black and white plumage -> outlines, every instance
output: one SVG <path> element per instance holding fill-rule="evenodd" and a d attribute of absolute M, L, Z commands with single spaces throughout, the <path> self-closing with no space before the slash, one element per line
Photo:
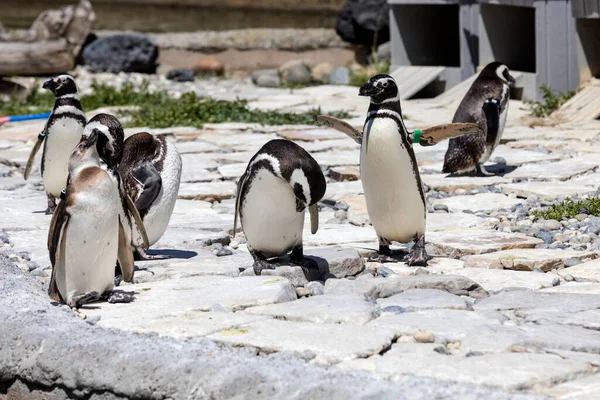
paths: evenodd
<path fill-rule="evenodd" d="M 110 176 L 119 196 L 118 206 L 119 224 L 119 249 L 117 258 L 120 268 L 116 268 L 117 277 L 122 271 L 122 279 L 128 282 L 132 282 L 134 270 L 134 261 L 132 241 L 135 236 L 143 239 L 141 245 L 148 248 L 148 239 L 140 216 L 133 202 L 127 193 L 119 169 L 119 165 L 123 156 L 124 131 L 118 119 L 111 115 L 102 113 L 93 117 L 86 126 L 83 134 L 84 138 L 94 134 L 98 134 L 97 145 L 97 150 L 101 161 L 100 165 Z"/>
<path fill-rule="evenodd" d="M 99 300 L 103 294 L 111 292 L 114 285 L 114 272 L 119 242 L 118 206 L 119 198 L 117 190 L 110 176 L 100 168 L 100 160 L 96 146 L 99 132 L 93 131 L 76 146 L 71 155 L 69 165 L 69 178 L 65 193 L 52 218 L 48 236 L 48 247 L 52 268 L 51 281 L 49 287 L 49 294 L 52 299 L 76 307 L 92 301 Z"/>
<path fill-rule="evenodd" d="M 72 151 L 79 142 L 86 123 L 86 118 L 80 102 L 74 78 L 66 73 L 49 79 L 43 84 L 43 88 L 51 91 L 56 98 L 53 110 L 45 125 L 43 132 L 38 135 L 38 139 L 31 153 L 23 176 L 28 179 L 35 155 L 43 143 L 43 153 L 41 165 L 41 172 L 48 199 L 48 206 L 46 213 L 51 214 L 56 207 L 56 200 L 65 188 L 67 183 L 69 159 Z"/>
<path fill-rule="evenodd" d="M 489 175 L 483 165 L 488 160 L 500 141 L 508 113 L 510 90 L 509 84 L 514 83 L 514 79 L 510 74 L 507 66 L 499 62 L 491 62 L 480 73 L 461 102 L 453 118 L 453 122 L 469 122 L 476 123 L 482 131 L 481 133 L 465 135 L 460 137 L 451 139 L 444 160 L 443 172 L 459 174 L 475 171 L 480 175 Z"/>
<path fill-rule="evenodd" d="M 378 74 L 360 87 L 359 96 L 369 96 L 371 100 L 364 126 L 361 143 L 360 173 L 365 195 L 369 217 L 379 239 L 379 254 L 378 261 L 393 261 L 389 246 L 391 241 L 404 242 L 414 241 L 414 245 L 406 258 L 408 265 L 427 264 L 427 255 L 425 251 L 425 226 L 426 210 L 424 193 L 416 159 L 412 146 L 412 136 L 407 130 L 403 121 L 398 88 L 394 79 L 390 75 Z"/>
<path fill-rule="evenodd" d="M 155 244 L 163 235 L 167 227 L 174 208 L 179 190 L 182 166 L 182 160 L 175 146 L 163 135 L 154 136 L 146 132 L 140 132 L 129 137 L 124 141 L 123 150 L 123 157 L 119 165 L 120 173 L 127 192 L 133 201 L 143 221 L 148 237 L 149 245 Z M 144 259 L 164 258 L 162 256 L 150 255 L 146 253 L 141 239 L 134 230 L 133 242 L 137 257 Z"/>
<path fill-rule="evenodd" d="M 252 157 L 245 172 L 239 180 L 238 185 L 234 226 L 234 235 L 237 226 L 238 216 L 245 234 L 248 248 L 254 259 L 254 270 L 258 276 L 264 268 L 274 269 L 277 265 L 269 263 L 267 259 L 284 255 L 291 250 L 291 262 L 304 266 L 306 262 L 303 255 L 302 236 L 306 208 L 309 208 L 312 234 L 316 233 L 318 226 L 318 212 L 317 203 L 325 194 L 326 182 L 320 167 L 313 157 L 301 147 L 291 141 L 278 139 L 269 141 Z"/>

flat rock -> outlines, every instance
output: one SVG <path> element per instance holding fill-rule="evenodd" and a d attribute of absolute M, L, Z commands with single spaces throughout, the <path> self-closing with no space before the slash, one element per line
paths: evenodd
<path fill-rule="evenodd" d="M 218 167 L 217 169 L 219 173 L 224 178 L 228 180 L 232 179 L 236 179 L 242 176 L 246 169 L 249 163 L 235 163 L 233 164 L 226 164 Z"/>
<path fill-rule="evenodd" d="M 364 295 L 376 286 L 380 282 L 385 278 L 376 278 L 370 275 L 366 275 L 355 279 L 329 279 L 325 281 L 324 294 L 327 295 L 348 295 L 355 294 Z"/>
<path fill-rule="evenodd" d="M 258 348 L 268 352 L 279 351 L 299 353 L 310 352 L 316 355 L 314 362 L 322 364 L 335 363 L 356 358 L 367 357 L 378 353 L 390 345 L 394 335 L 392 330 L 363 326 L 344 324 L 319 324 L 300 322 L 272 320 L 267 320 L 241 326 L 239 329 L 222 331 L 209 336 L 210 339 L 220 342 L 240 346 L 249 346 Z"/>
<path fill-rule="evenodd" d="M 565 313 L 559 310 L 551 311 L 541 311 L 528 313 L 525 320 L 528 322 L 533 322 L 539 324 L 543 324 L 548 321 L 563 325 L 571 325 L 593 330 L 600 331 L 600 310 L 595 309 L 593 310 L 587 310 L 569 313 Z"/>
<path fill-rule="evenodd" d="M 355 181 L 360 179 L 360 171 L 359 167 L 351 166 L 346 166 L 342 167 L 335 167 L 329 170 L 329 177 L 338 181 Z"/>
<path fill-rule="evenodd" d="M 264 269 L 261 273 L 262 276 L 277 276 L 282 277 L 290 281 L 294 287 L 303 287 L 309 282 L 303 271 L 301 267 L 297 266 L 290 266 L 284 265 L 273 269 Z"/>
<path fill-rule="evenodd" d="M 549 293 L 562 293 L 579 294 L 600 295 L 600 283 L 591 283 L 571 282 L 567 282 L 558 286 L 546 289 L 544 289 L 544 292 Z"/>
<path fill-rule="evenodd" d="M 500 145 L 495 149 L 491 159 L 497 157 L 501 157 L 505 159 L 507 165 L 518 166 L 531 163 L 538 163 L 544 161 L 552 161 L 561 159 L 560 153 L 546 153 L 535 151 L 521 149 L 511 148 L 505 145 Z"/>
<path fill-rule="evenodd" d="M 598 166 L 597 159 L 597 155 L 585 155 L 587 156 L 577 157 L 556 162 L 548 163 L 530 164 L 524 165 L 505 175 L 508 178 L 534 178 L 543 177 L 552 180 L 565 180 L 593 169 Z"/>
<path fill-rule="evenodd" d="M 386 298 L 378 299 L 377 303 L 384 313 L 386 307 L 396 306 L 402 308 L 406 312 L 427 309 L 467 309 L 467 303 L 460 297 L 441 290 L 431 289 L 412 289 Z"/>
<path fill-rule="evenodd" d="M 332 201 L 337 202 L 349 196 L 362 194 L 364 193 L 361 181 L 348 181 L 344 182 L 335 182 L 327 184 L 326 192 L 322 200 L 328 200 Z"/>
<path fill-rule="evenodd" d="M 247 308 L 244 312 L 256 315 L 266 315 L 280 320 L 299 321 L 318 323 L 348 324 L 359 325 L 363 325 L 369 321 L 377 317 L 376 306 L 371 302 L 366 301 L 363 296 L 357 295 L 349 295 L 333 296 L 323 295 L 299 299 L 292 302 Z"/>
<path fill-rule="evenodd" d="M 386 298 L 413 289 L 434 289 L 443 291 L 454 294 L 464 294 L 479 287 L 477 283 L 466 277 L 455 275 L 429 275 L 399 276 L 390 276 L 384 279 L 375 280 L 373 288 L 368 291 L 365 295 L 378 298 Z"/>
<path fill-rule="evenodd" d="M 470 268 L 465 268 L 452 273 L 467 277 L 476 282 L 488 291 L 498 291 L 507 288 L 515 288 L 538 289 L 552 287 L 556 275 L 531 272 L 492 269 Z"/>
<path fill-rule="evenodd" d="M 502 194 L 494 193 L 482 193 L 468 196 L 455 196 L 433 201 L 433 205 L 439 204 L 443 204 L 447 206 L 450 212 L 460 212 L 465 210 L 469 210 L 475 212 L 480 211 L 489 212 L 503 208 L 509 209 L 518 204 L 522 204 L 523 200 L 512 198 Z"/>
<path fill-rule="evenodd" d="M 502 292 L 482 300 L 474 305 L 475 310 L 480 311 L 511 310 L 518 310 L 522 313 L 526 314 L 528 310 L 545 311 L 551 311 L 560 310 L 565 313 L 577 312 L 587 310 L 600 308 L 600 295 L 590 294 L 584 295 L 568 293 L 556 293 L 548 292 L 549 289 L 540 292 L 536 291 L 514 291 Z"/>
<path fill-rule="evenodd" d="M 494 186 L 505 183 L 509 183 L 510 180 L 497 176 L 483 177 L 476 177 L 464 176 L 452 177 L 439 174 L 422 174 L 421 177 L 425 186 L 437 191 L 453 192 L 458 189 L 475 189 L 481 186 Z"/>
<path fill-rule="evenodd" d="M 305 255 L 318 263 L 321 274 L 331 273 L 337 278 L 344 278 L 348 276 L 353 276 L 358 274 L 364 270 L 365 266 L 364 260 L 356 249 L 336 247 L 328 247 L 326 248 L 310 249 L 305 252 Z"/>
<path fill-rule="evenodd" d="M 372 371 L 385 376 L 402 375 L 406 374 L 433 377 L 444 380 L 502 388 L 506 390 L 522 390 L 539 386 L 551 386 L 554 382 L 572 379 L 582 374 L 591 372 L 589 364 L 581 361 L 564 359 L 554 355 L 523 353 L 491 354 L 466 358 L 446 356 L 433 353 L 417 357 L 408 358 L 391 355 L 375 356 L 368 359 L 353 360 L 342 364 L 339 368 Z"/>
<path fill-rule="evenodd" d="M 600 173 L 590 173 L 578 176 L 577 176 L 566 181 L 570 184 L 588 186 L 594 188 L 598 188 L 600 185 Z"/>
<path fill-rule="evenodd" d="M 491 228 L 492 224 L 487 219 L 476 216 L 472 214 L 459 212 L 453 213 L 428 213 L 426 219 L 426 228 L 428 232 L 455 230 L 458 226 L 462 229 L 473 228 L 482 229 Z"/>
<path fill-rule="evenodd" d="M 560 276 L 570 275 L 577 279 L 578 278 L 582 278 L 592 282 L 600 282 L 600 260 L 596 259 L 596 260 L 585 262 L 581 264 L 576 265 L 572 267 L 565 268 L 557 271 Z"/>
<path fill-rule="evenodd" d="M 479 268 L 506 269 L 522 271 L 532 271 L 536 269 L 547 271 L 563 267 L 565 259 L 574 258 L 584 261 L 594 260 L 598 257 L 598 253 L 587 251 L 561 250 L 542 249 L 511 249 L 491 253 L 469 256 L 465 263 L 465 268 Z"/>
<path fill-rule="evenodd" d="M 235 183 L 231 181 L 225 181 L 221 182 L 181 183 L 179 191 L 178 198 L 194 200 L 202 200 L 209 199 L 220 200 L 234 197 L 237 188 Z"/>
<path fill-rule="evenodd" d="M 180 141 L 175 143 L 177 150 L 182 154 L 197 153 L 214 152 L 219 150 L 219 147 L 207 142 L 197 140 L 195 141 Z"/>
<path fill-rule="evenodd" d="M 600 391 L 600 375 L 594 374 L 581 378 L 562 383 L 547 390 L 544 393 L 558 400 L 588 400 L 597 396 Z"/>
<path fill-rule="evenodd" d="M 542 240 L 521 234 L 515 233 L 508 233 L 497 231 L 471 230 L 453 230 L 455 231 L 431 232 L 426 237 L 427 243 L 435 249 L 440 254 L 458 258 L 467 255 L 473 255 L 518 248 L 532 248 L 544 242 Z"/>
<path fill-rule="evenodd" d="M 503 184 L 499 186 L 504 194 L 513 194 L 518 197 L 526 198 L 533 195 L 537 196 L 541 199 L 554 199 L 564 197 L 573 196 L 579 194 L 587 193 L 595 189 L 586 186 L 562 182 L 524 182 L 520 183 Z"/>
<path fill-rule="evenodd" d="M 370 226 L 361 227 L 348 224 L 325 224 L 320 226 L 318 232 L 313 235 L 309 232 L 304 234 L 303 242 L 304 246 L 345 246 L 349 244 L 359 243 L 372 244 L 376 249 L 377 237 L 374 229 Z M 305 229 L 310 229 L 309 224 L 305 224 Z"/>
<path fill-rule="evenodd" d="M 344 151 L 329 152 L 325 152 L 317 153 L 313 154 L 314 159 L 318 162 L 321 167 L 324 168 L 327 166 L 338 166 L 357 165 L 359 164 L 360 154 L 359 150 L 346 150 Z"/>

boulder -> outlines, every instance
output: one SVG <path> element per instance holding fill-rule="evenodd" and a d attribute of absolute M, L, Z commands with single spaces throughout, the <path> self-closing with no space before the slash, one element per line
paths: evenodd
<path fill-rule="evenodd" d="M 335 85 L 348 85 L 350 81 L 350 70 L 346 67 L 337 67 L 331 74 L 329 80 L 330 84 Z"/>
<path fill-rule="evenodd" d="M 295 61 L 288 63 L 284 64 L 280 69 L 282 78 L 284 82 L 288 83 L 297 84 L 305 84 L 311 82 L 311 74 L 309 69 L 304 62 L 300 61 Z"/>
<path fill-rule="evenodd" d="M 128 72 L 154 73 L 157 66 L 156 61 L 159 54 L 159 49 L 149 38 L 143 35 L 131 34 L 117 34 L 97 39 L 84 49 L 83 54 L 83 62 L 94 72 L 111 72 L 113 73 Z"/>
<path fill-rule="evenodd" d="M 176 70 L 171 70 L 166 74 L 167 79 L 179 82 L 186 82 L 193 81 L 194 79 L 194 72 L 193 70 L 181 69 L 174 69 Z"/>
<path fill-rule="evenodd" d="M 258 86 L 267 87 L 278 87 L 281 85 L 281 81 L 278 69 L 264 69 L 262 70 L 258 70 L 253 72 L 251 77 L 254 84 Z"/>
<path fill-rule="evenodd" d="M 389 31 L 389 8 L 386 0 L 348 0 L 338 15 L 336 23 L 336 31 L 341 38 L 347 42 L 355 44 L 360 44 L 372 46 L 375 38 L 375 33 L 377 33 L 377 45 L 387 42 L 390 38 Z"/>
<path fill-rule="evenodd" d="M 325 62 L 316 65 L 312 68 L 311 73 L 312 79 L 316 82 L 324 83 L 328 83 L 330 75 L 334 68 L 330 63 Z"/>

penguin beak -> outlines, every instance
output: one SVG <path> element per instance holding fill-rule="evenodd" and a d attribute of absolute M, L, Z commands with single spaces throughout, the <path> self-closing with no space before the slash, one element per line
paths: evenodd
<path fill-rule="evenodd" d="M 515 84 L 515 80 L 513 76 L 509 74 L 507 74 L 508 76 L 508 80 L 509 84 Z"/>
<path fill-rule="evenodd" d="M 359 96 L 372 96 L 378 94 L 379 92 L 378 88 L 370 82 L 368 82 L 364 84 L 359 88 Z"/>
<path fill-rule="evenodd" d="M 54 82 L 51 80 L 47 80 L 42 86 L 42 88 L 48 90 L 52 90 L 54 87 Z"/>
<path fill-rule="evenodd" d="M 98 137 L 98 131 L 94 129 L 88 136 L 83 136 L 79 144 L 80 148 L 85 149 L 89 148 L 95 145 L 97 141 Z"/>

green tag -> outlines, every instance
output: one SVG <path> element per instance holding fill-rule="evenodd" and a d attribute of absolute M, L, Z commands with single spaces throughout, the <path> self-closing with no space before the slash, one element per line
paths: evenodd
<path fill-rule="evenodd" d="M 414 130 L 413 135 L 414 133 L 413 143 L 420 143 L 421 137 L 421 130 Z"/>

